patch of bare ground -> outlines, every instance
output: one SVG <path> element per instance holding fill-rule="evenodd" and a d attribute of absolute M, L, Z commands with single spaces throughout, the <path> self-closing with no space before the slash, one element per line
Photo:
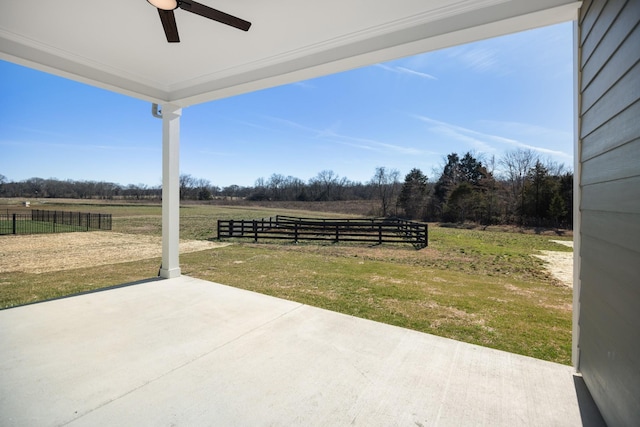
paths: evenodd
<path fill-rule="evenodd" d="M 161 237 L 97 231 L 98 232 L 24 235 L 12 236 L 4 236 L 0 238 L 0 273 L 11 272 L 19 272 L 40 273 L 72 269 L 90 266 L 106 265 L 153 258 L 162 256 L 162 244 Z M 187 240 L 180 240 L 180 253 L 190 253 L 225 246 L 229 244 L 205 241 Z"/>
<path fill-rule="evenodd" d="M 542 250 L 541 253 L 534 256 L 544 261 L 545 267 L 556 280 L 563 285 L 568 287 L 573 288 L 573 252 L 565 252 Z M 571 241 L 551 240 L 553 242 L 567 246 L 573 247 L 573 242 Z"/>

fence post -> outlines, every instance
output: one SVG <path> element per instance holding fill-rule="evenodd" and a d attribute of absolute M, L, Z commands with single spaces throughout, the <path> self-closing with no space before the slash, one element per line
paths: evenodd
<path fill-rule="evenodd" d="M 253 226 L 254 238 L 254 242 L 257 242 L 258 240 L 257 222 L 256 220 L 253 220 Z"/>
<path fill-rule="evenodd" d="M 424 240 L 425 247 L 429 246 L 428 245 L 428 224 L 425 224 L 424 231 L 425 231 Z"/>
<path fill-rule="evenodd" d="M 378 227 L 379 241 L 380 246 L 382 243 L 382 226 L 381 223 Z"/>
<path fill-rule="evenodd" d="M 294 224 L 294 242 L 297 243 L 298 243 L 298 224 L 296 221 Z"/>
<path fill-rule="evenodd" d="M 16 215 L 15 212 L 12 216 L 12 230 L 14 235 L 17 234 L 16 223 Z"/>

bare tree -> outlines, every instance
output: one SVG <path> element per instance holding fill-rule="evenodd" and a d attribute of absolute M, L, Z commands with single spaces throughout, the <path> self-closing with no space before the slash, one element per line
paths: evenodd
<path fill-rule="evenodd" d="M 306 200 L 307 196 L 305 190 L 306 185 L 305 182 L 298 178 L 291 176 L 287 176 L 284 182 L 284 193 L 283 198 L 286 200 Z"/>
<path fill-rule="evenodd" d="M 333 170 L 323 170 L 316 175 L 316 177 L 310 179 L 309 185 L 315 193 L 316 191 L 315 200 L 333 200 L 335 189 L 339 181 L 339 177 Z"/>
<path fill-rule="evenodd" d="M 179 179 L 180 197 L 181 201 L 188 197 L 189 193 L 193 188 L 195 184 L 195 178 L 188 174 L 180 174 Z"/>
<path fill-rule="evenodd" d="M 270 199 L 275 200 L 283 200 L 283 191 L 286 179 L 284 175 L 273 173 L 267 182 L 267 186 L 269 193 Z"/>
<path fill-rule="evenodd" d="M 395 169 L 388 169 L 385 167 L 377 167 L 370 183 L 375 189 L 381 203 L 381 216 L 387 216 L 390 212 L 391 202 L 396 199 L 399 186 L 399 171 Z"/>
<path fill-rule="evenodd" d="M 550 159 L 546 159 L 546 160 L 542 162 L 544 167 L 545 167 L 550 175 L 555 176 L 560 176 L 568 172 L 565 164 L 564 163 L 560 163 L 553 161 Z"/>
<path fill-rule="evenodd" d="M 252 200 L 264 200 L 268 199 L 267 190 L 267 185 L 263 177 L 261 177 L 255 180 L 254 188 L 249 197 Z"/>
<path fill-rule="evenodd" d="M 213 199 L 213 187 L 210 181 L 206 179 L 200 178 L 202 179 L 196 179 L 193 184 L 194 188 L 194 193 L 198 200 L 209 200 Z"/>
<path fill-rule="evenodd" d="M 525 183 L 530 170 L 540 160 L 538 154 L 529 149 L 518 149 L 511 151 L 507 151 L 500 160 L 499 163 L 503 168 L 504 177 L 510 186 L 511 190 L 511 211 L 519 211 L 521 222 L 523 221 L 525 198 Z"/>

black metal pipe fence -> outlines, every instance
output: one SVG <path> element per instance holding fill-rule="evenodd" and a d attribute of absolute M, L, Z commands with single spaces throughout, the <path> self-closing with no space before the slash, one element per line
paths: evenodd
<path fill-rule="evenodd" d="M 303 218 L 278 215 L 274 217 L 251 220 L 218 220 L 217 228 L 218 238 L 251 238 L 256 242 L 260 239 L 273 239 L 290 240 L 297 242 L 301 240 L 343 242 L 367 242 L 376 244 L 389 243 L 410 243 L 419 249 L 428 246 L 428 225 L 424 223 L 393 218 L 353 219 L 333 219 Z"/>
<path fill-rule="evenodd" d="M 104 230 L 112 230 L 112 214 L 74 212 L 42 210 L 31 210 L 31 212 L 11 213 L 0 213 L 0 235 L 13 234 L 28 234 L 51 233 Z"/>

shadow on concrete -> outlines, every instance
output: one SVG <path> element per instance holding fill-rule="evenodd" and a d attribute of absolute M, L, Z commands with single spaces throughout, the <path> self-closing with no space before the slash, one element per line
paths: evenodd
<path fill-rule="evenodd" d="M 152 277 L 154 278 L 144 279 L 128 283 L 115 285 L 94 289 L 79 292 L 48 299 L 41 300 L 19 305 L 4 308 L 0 308 L 0 310 L 9 310 L 15 308 L 27 306 L 49 302 L 59 300 L 66 299 L 78 296 L 90 294 L 112 290 L 127 287 L 163 280 L 166 279 L 159 277 Z"/>
<path fill-rule="evenodd" d="M 606 427 L 606 424 L 599 411 L 588 389 L 584 380 L 581 375 L 576 374 L 573 377 L 582 423 L 583 427 Z"/>

